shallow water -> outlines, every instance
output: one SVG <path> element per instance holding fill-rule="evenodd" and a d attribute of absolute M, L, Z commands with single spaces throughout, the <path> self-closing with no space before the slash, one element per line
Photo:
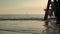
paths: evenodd
<path fill-rule="evenodd" d="M 34 20 L 16 20 L 14 21 L 10 20 L 6 20 L 4 21 L 0 21 L 0 34 L 60 34 L 60 29 L 58 28 L 54 28 L 56 27 L 52 25 L 50 21 L 49 23 L 49 27 L 47 26 L 48 27 L 43 26 L 45 25 L 45 22 L 44 21 Z"/>
<path fill-rule="evenodd" d="M 32 20 L 24 20 L 12 21 L 7 20 L 5 21 L 0 21 L 0 34 L 42 34 L 42 31 L 46 29 L 43 25 L 44 25 L 44 21 Z"/>

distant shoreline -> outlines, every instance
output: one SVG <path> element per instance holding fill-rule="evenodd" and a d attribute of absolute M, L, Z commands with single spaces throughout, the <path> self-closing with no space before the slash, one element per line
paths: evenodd
<path fill-rule="evenodd" d="M 44 21 L 44 19 L 42 18 L 21 18 L 19 19 L 0 19 L 1 20 L 40 20 Z"/>
<path fill-rule="evenodd" d="M 0 20 L 43 20 L 43 17 L 45 16 L 41 15 L 28 15 L 24 14 L 26 15 L 0 15 Z"/>

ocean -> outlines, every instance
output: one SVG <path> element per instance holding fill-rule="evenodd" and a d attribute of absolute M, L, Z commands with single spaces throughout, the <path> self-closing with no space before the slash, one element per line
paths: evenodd
<path fill-rule="evenodd" d="M 42 34 L 42 31 L 46 29 L 43 25 L 45 24 L 44 21 L 38 20 L 0 20 L 0 34 Z M 0 19 L 8 19 L 15 18 L 13 19 L 18 18 L 43 18 L 43 16 L 39 15 L 0 15 Z"/>
<path fill-rule="evenodd" d="M 44 18 L 44 15 L 43 14 L 39 15 L 25 15 L 27 14 L 23 15 L 24 14 L 20 15 L 0 15 L 0 19 L 18 19 L 23 18 L 21 19 L 26 18 Z"/>

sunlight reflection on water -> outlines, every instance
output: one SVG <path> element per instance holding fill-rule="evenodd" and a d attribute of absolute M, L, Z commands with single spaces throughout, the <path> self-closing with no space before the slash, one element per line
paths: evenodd
<path fill-rule="evenodd" d="M 32 20 L 19 20 L 17 21 L 0 21 L 0 29 L 13 30 L 35 30 L 36 32 L 39 31 L 39 32 L 45 29 L 46 28 L 42 25 L 44 25 L 44 21 L 40 21 Z M 11 33 L 12 34 L 12 32 L 10 32 L 2 31 L 4 32 L 0 31 L 0 33 L 5 33 L 3 32 L 7 33 Z M 16 32 L 14 33 L 15 34 L 16 34 Z M 17 34 L 18 34 L 19 33 L 17 33 Z"/>

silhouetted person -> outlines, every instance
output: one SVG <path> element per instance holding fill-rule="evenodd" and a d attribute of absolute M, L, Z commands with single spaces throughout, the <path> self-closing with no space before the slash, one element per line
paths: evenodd
<path fill-rule="evenodd" d="M 57 21 L 56 20 L 56 25 L 60 27 L 60 0 L 54 0 L 55 4 L 55 14 Z"/>

